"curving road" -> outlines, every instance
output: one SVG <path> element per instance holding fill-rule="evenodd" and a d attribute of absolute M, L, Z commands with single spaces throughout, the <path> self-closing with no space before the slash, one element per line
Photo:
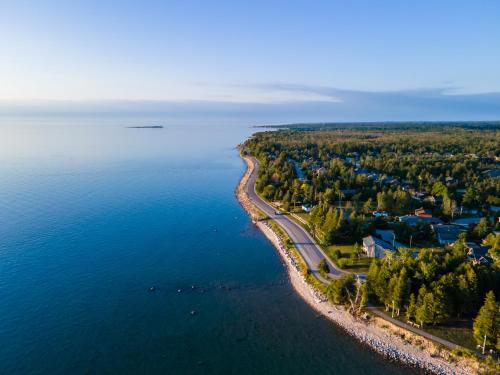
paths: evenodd
<path fill-rule="evenodd" d="M 272 219 L 276 221 L 287 233 L 306 262 L 308 267 L 315 276 L 320 280 L 324 282 L 328 282 L 325 278 L 321 276 L 318 270 L 318 263 L 325 258 L 330 270 L 329 277 L 338 277 L 344 272 L 335 266 L 306 230 L 286 215 L 276 215 L 276 209 L 259 197 L 255 190 L 255 182 L 259 166 L 257 159 L 253 157 L 250 157 L 254 163 L 254 169 L 245 187 L 245 191 L 252 202 L 261 210 Z"/>
<path fill-rule="evenodd" d="M 255 181 L 259 165 L 257 160 L 253 157 L 251 157 L 255 167 L 245 187 L 245 189 L 251 201 L 261 210 L 267 215 L 274 220 L 286 231 L 305 260 L 309 268 L 320 281 L 327 283 L 328 281 L 318 272 L 317 265 L 321 259 L 326 259 L 330 269 L 329 277 L 339 277 L 343 272 L 334 265 L 305 229 L 285 215 L 275 215 L 275 208 L 259 197 L 255 191 Z M 408 330 L 447 347 L 451 349 L 460 348 L 460 346 L 456 344 L 436 336 L 417 328 L 412 327 L 405 323 L 393 318 L 388 314 L 372 306 L 366 308 L 376 315 L 400 327 Z M 361 278 L 364 274 L 358 274 Z"/>

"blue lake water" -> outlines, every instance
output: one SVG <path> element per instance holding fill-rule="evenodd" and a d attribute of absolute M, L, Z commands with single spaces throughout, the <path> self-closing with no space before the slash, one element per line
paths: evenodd
<path fill-rule="evenodd" d="M 95 121 L 83 124 L 61 119 L 54 126 L 33 120 L 28 124 L 7 123 L 0 126 L 0 374 L 276 374 L 393 374 L 412 371 L 387 362 L 348 336 L 333 324 L 318 316 L 294 293 L 278 256 L 272 246 L 253 225 L 234 197 L 234 189 L 245 168 L 234 147 L 255 130 L 245 127 L 217 126 L 167 126 L 163 129 L 127 129 L 128 121 Z"/>

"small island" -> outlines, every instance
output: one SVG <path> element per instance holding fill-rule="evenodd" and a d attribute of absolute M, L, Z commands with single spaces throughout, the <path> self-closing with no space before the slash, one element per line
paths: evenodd
<path fill-rule="evenodd" d="M 161 125 L 153 125 L 149 126 L 130 126 L 126 128 L 133 129 L 163 129 L 163 126 Z"/>

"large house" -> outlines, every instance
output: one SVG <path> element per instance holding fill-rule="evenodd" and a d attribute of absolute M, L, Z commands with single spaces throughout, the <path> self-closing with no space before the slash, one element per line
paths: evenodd
<path fill-rule="evenodd" d="M 432 225 L 432 229 L 436 235 L 438 241 L 440 245 L 448 245 L 453 243 L 457 241 L 460 233 L 465 229 L 455 225 Z"/>
<path fill-rule="evenodd" d="M 364 238 L 363 239 L 363 249 L 365 253 L 366 253 L 368 257 L 383 258 L 387 250 L 394 251 L 393 246 L 389 243 L 383 240 L 373 236 L 369 236 Z"/>
<path fill-rule="evenodd" d="M 376 230 L 375 231 L 375 235 L 376 237 L 381 239 L 386 242 L 393 245 L 394 249 L 406 248 L 407 246 L 397 241 L 396 242 L 396 237 L 394 231 L 389 229 L 384 230 L 382 229 L 378 229 Z"/>
<path fill-rule="evenodd" d="M 405 223 L 410 226 L 414 227 L 417 226 L 417 223 L 432 224 L 442 224 L 442 222 L 440 219 L 433 217 L 424 217 L 413 215 L 406 215 L 398 217 L 398 220 Z"/>
<path fill-rule="evenodd" d="M 468 218 L 464 218 L 458 219 L 452 222 L 452 224 L 462 226 L 466 228 L 477 225 L 480 222 L 481 218 L 479 217 L 470 217 Z"/>

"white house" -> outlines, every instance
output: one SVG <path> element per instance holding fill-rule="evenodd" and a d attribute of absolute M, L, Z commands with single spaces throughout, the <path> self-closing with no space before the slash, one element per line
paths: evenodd
<path fill-rule="evenodd" d="M 366 253 L 368 257 L 383 258 L 387 250 L 393 251 L 394 250 L 391 244 L 385 241 L 380 239 L 373 236 L 370 236 L 363 238 L 363 249 L 365 253 Z"/>

